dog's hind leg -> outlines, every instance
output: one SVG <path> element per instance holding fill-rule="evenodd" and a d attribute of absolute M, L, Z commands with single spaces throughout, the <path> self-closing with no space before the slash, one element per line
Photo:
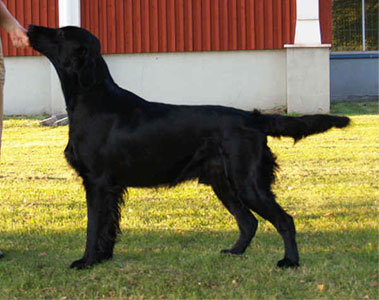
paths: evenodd
<path fill-rule="evenodd" d="M 237 182 L 236 183 L 239 192 L 239 196 L 244 204 L 265 219 L 272 223 L 279 233 L 284 241 L 285 253 L 284 258 L 277 263 L 277 267 L 295 267 L 299 266 L 299 256 L 295 237 L 296 233 L 294 222 L 292 217 L 286 213 L 283 209 L 275 200 L 275 196 L 271 189 L 271 185 L 274 179 L 274 170 L 276 166 L 275 158 L 268 147 L 264 144 L 262 155 L 258 164 L 252 165 L 253 170 L 249 174 L 255 174 L 255 176 L 249 176 L 249 185 L 241 181 Z"/>
<path fill-rule="evenodd" d="M 294 223 L 292 217 L 285 212 L 275 200 L 275 196 L 271 190 L 271 185 L 274 180 L 274 174 L 276 166 L 275 158 L 268 147 L 266 137 L 254 131 L 245 130 L 239 132 L 239 138 L 228 141 L 224 145 L 227 169 L 230 185 L 234 187 L 235 197 L 233 203 L 241 203 L 239 205 L 245 213 L 250 209 L 272 223 L 275 227 L 283 239 L 285 250 L 284 258 L 277 263 L 278 267 L 295 267 L 299 265 L 299 255 L 295 238 L 296 232 Z M 238 136 L 236 132 L 235 136 Z"/>
<path fill-rule="evenodd" d="M 250 203 L 249 207 L 255 212 L 265 219 L 272 223 L 282 238 L 284 243 L 285 251 L 284 258 L 277 263 L 277 267 L 295 267 L 299 266 L 299 256 L 295 237 L 296 233 L 294 222 L 292 217 L 284 211 L 282 207 L 276 202 L 274 194 L 270 192 L 264 196 L 260 193 L 259 199 L 250 197 L 245 201 Z"/>
<path fill-rule="evenodd" d="M 113 254 L 113 250 L 117 234 L 119 231 L 120 211 L 120 207 L 122 200 L 123 189 L 118 187 L 113 187 L 107 184 L 102 180 L 91 181 L 87 179 L 83 180 L 86 191 L 87 205 L 87 214 L 88 218 L 87 223 L 87 235 L 86 248 L 82 258 L 72 263 L 70 267 L 80 269 L 88 267 L 100 262 L 100 261 L 111 258 Z"/>
<path fill-rule="evenodd" d="M 228 210 L 232 214 L 236 220 L 239 228 L 240 234 L 238 240 L 231 249 L 222 250 L 221 253 L 237 255 L 244 253 L 246 249 L 249 245 L 257 230 L 258 222 L 249 209 L 242 204 L 238 199 L 234 190 L 227 178 L 225 173 L 225 169 L 221 157 L 220 159 L 216 159 L 211 163 L 208 164 L 207 172 L 209 176 L 209 183 L 217 196 Z"/>

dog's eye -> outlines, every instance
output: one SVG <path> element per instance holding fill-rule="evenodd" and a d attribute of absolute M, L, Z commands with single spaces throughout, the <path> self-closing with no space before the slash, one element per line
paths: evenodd
<path fill-rule="evenodd" d="M 75 53 L 80 56 L 85 56 L 83 55 L 87 54 L 88 51 L 86 47 L 80 47 L 76 49 L 75 48 Z"/>

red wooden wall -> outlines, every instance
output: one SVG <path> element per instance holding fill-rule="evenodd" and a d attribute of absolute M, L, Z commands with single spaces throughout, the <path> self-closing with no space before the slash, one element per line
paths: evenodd
<path fill-rule="evenodd" d="M 103 53 L 179 52 L 184 51 L 213 51 L 226 50 L 281 49 L 283 45 L 293 43 L 296 23 L 296 0 L 81 0 L 81 15 L 82 27 L 86 28 L 100 38 L 102 45 Z M 10 11 L 25 28 L 30 23 L 58 28 L 58 0 L 3 0 Z M 323 43 L 332 43 L 332 0 L 320 0 L 320 18 Z M 2 29 L 0 33 L 3 43 L 4 54 L 8 56 L 25 55 L 36 55 L 31 49 L 24 50 L 16 49 L 12 46 L 7 34 Z"/>
<path fill-rule="evenodd" d="M 325 44 L 332 44 L 332 0 L 320 0 L 319 3 L 319 14 L 321 31 L 321 35 L 322 43 Z"/>
<path fill-rule="evenodd" d="M 20 24 L 26 27 L 30 24 L 34 24 L 39 25 L 53 27 L 58 27 L 58 0 L 3 0 L 9 11 L 16 17 Z M 0 34 L 2 40 L 4 55 L 9 56 L 36 55 L 37 53 L 30 48 L 25 50 L 19 49 L 14 48 L 10 41 L 9 37 L 2 28 Z"/>
<path fill-rule="evenodd" d="M 101 39 L 103 53 L 121 53 L 203 51 L 262 49 L 282 49 L 284 44 L 293 43 L 296 19 L 296 0 L 81 0 L 81 18 L 82 26 L 95 34 Z"/>

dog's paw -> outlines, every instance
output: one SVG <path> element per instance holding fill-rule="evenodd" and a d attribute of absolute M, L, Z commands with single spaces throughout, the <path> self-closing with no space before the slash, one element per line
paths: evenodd
<path fill-rule="evenodd" d="M 85 254 L 83 258 L 80 259 L 73 262 L 70 266 L 71 269 L 76 269 L 78 270 L 92 267 L 92 266 L 101 262 L 112 258 L 112 253 L 97 253 L 94 255 L 89 255 Z"/>
<path fill-rule="evenodd" d="M 296 268 L 300 266 L 298 261 L 293 261 L 287 258 L 283 258 L 282 260 L 278 261 L 277 266 L 277 267 L 284 268 Z"/>
<path fill-rule="evenodd" d="M 98 259 L 94 259 L 88 258 L 82 257 L 84 258 L 74 261 L 70 266 L 70 268 L 73 269 L 81 270 L 82 269 L 89 268 L 94 265 L 100 262 L 102 260 Z"/>
<path fill-rule="evenodd" d="M 234 249 L 224 249 L 220 251 L 221 254 L 233 256 L 239 256 L 243 254 L 243 251 L 238 250 Z"/>
<path fill-rule="evenodd" d="M 77 260 L 71 263 L 73 264 L 70 265 L 70 269 L 78 269 L 76 270 L 84 269 L 89 267 L 91 266 L 86 263 L 86 259 L 84 258 L 81 259 Z"/>

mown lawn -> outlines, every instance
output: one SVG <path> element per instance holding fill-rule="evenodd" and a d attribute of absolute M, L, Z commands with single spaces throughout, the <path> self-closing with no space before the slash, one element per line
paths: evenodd
<path fill-rule="evenodd" d="M 336 112 L 352 113 L 352 125 L 344 130 L 335 130 L 305 139 L 294 145 L 291 139 L 270 139 L 270 146 L 277 155 L 281 168 L 275 188 L 279 203 L 294 217 L 298 232 L 297 238 L 301 257 L 301 267 L 295 270 L 280 270 L 274 266 L 283 254 L 282 242 L 272 225 L 261 219 L 256 237 L 243 257 L 232 257 L 219 254 L 219 250 L 231 245 L 237 239 L 238 231 L 234 220 L 221 205 L 209 187 L 190 182 L 171 189 L 131 189 L 126 197 L 121 227 L 123 231 L 116 246 L 114 259 L 88 270 L 78 271 L 68 269 L 70 262 L 81 257 L 85 244 L 86 206 L 80 180 L 67 165 L 62 154 L 67 140 L 67 127 L 53 128 L 40 127 L 37 119 L 11 118 L 6 119 L 0 171 L 0 248 L 6 255 L 0 262 L 0 299 L 31 298 L 50 299 L 93 298 L 130 299 L 143 298 L 164 299 L 168 298 L 249 299 L 378 299 L 379 262 L 378 257 L 378 184 L 379 158 L 378 139 L 379 117 L 375 105 L 363 115 L 358 115 L 354 105 L 338 104 L 332 107 Z"/>

